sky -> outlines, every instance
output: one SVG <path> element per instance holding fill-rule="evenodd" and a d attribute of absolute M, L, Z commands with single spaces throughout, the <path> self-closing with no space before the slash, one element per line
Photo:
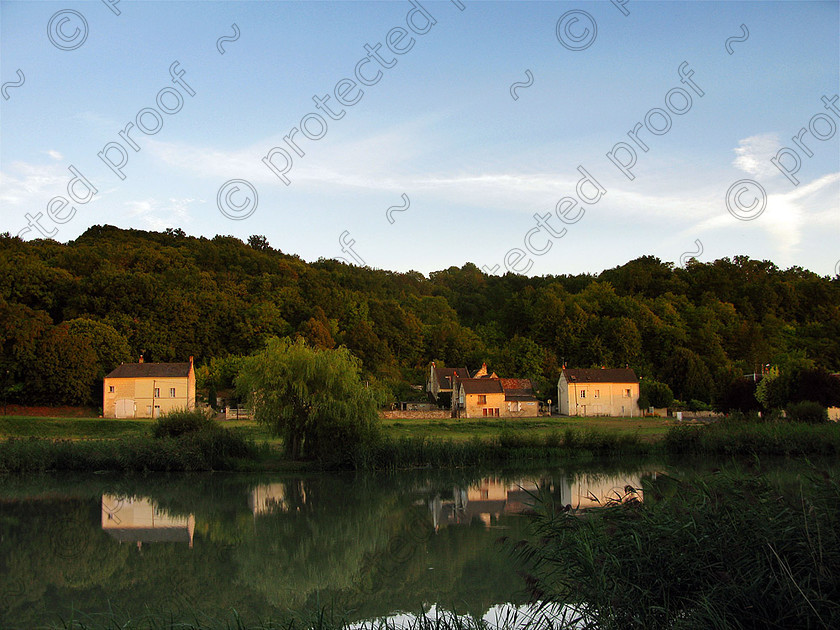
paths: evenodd
<path fill-rule="evenodd" d="M 745 255 L 832 276 L 840 272 L 840 2 L 499 2 L 404 0 L 381 2 L 146 2 L 123 0 L 40 2 L 0 2 L 0 231 L 67 242 L 97 223 L 148 230 L 179 228 L 191 236 L 264 235 L 273 247 L 311 261 L 326 257 L 382 269 L 427 273 L 471 261 L 488 273 L 559 274 L 596 273 L 648 254 L 676 264 Z"/>

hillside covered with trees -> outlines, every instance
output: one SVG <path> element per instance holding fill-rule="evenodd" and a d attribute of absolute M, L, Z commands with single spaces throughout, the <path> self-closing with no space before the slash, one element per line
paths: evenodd
<path fill-rule="evenodd" d="M 359 268 L 328 259 L 310 263 L 272 248 L 264 237 L 252 236 L 246 244 L 235 237 L 195 238 L 175 229 L 160 233 L 95 226 L 70 243 L 0 236 L 0 372 L 5 400 L 25 404 L 101 404 L 101 377 L 122 361 L 136 361 L 142 351 L 147 361 L 183 361 L 193 355 L 207 387 L 229 387 L 236 358 L 262 349 L 269 337 L 301 337 L 317 349 L 345 346 L 361 361 L 364 377 L 387 388 L 394 400 L 420 395 L 408 386 L 424 383 L 429 362 L 474 368 L 485 362 L 501 375 L 534 378 L 544 398 L 550 398 L 563 362 L 572 367 L 629 366 L 645 379 L 666 382 L 679 400 L 720 403 L 740 378 L 770 363 L 783 371 L 806 369 L 840 370 L 840 282 L 796 267 L 783 271 L 771 262 L 739 257 L 677 267 L 646 256 L 596 275 L 487 276 L 471 263 L 425 275 Z"/>

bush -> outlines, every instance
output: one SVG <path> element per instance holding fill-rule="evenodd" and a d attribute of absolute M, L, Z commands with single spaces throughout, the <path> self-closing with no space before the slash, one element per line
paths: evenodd
<path fill-rule="evenodd" d="M 548 496 L 535 516 L 537 542 L 523 541 L 515 546 L 531 595 L 544 603 L 571 607 L 580 618 L 573 627 L 606 630 L 632 628 L 661 629 L 839 627 L 840 613 L 840 522 L 836 515 L 840 484 L 826 472 L 816 470 L 805 489 L 786 496 L 766 478 L 723 473 L 685 482 L 664 476 L 644 481 L 642 502 L 633 488 L 607 506 L 589 511 L 586 518 L 553 509 Z"/>
<path fill-rule="evenodd" d="M 159 417 L 153 425 L 153 434 L 155 438 L 176 437 L 195 432 L 216 430 L 221 427 L 212 418 L 209 412 L 199 409 L 189 410 L 183 409 L 173 411 Z"/>
<path fill-rule="evenodd" d="M 809 401 L 802 401 L 802 402 L 790 404 L 786 409 L 787 419 L 792 422 L 801 422 L 813 424 L 828 422 L 828 416 L 826 408 L 817 402 Z"/>

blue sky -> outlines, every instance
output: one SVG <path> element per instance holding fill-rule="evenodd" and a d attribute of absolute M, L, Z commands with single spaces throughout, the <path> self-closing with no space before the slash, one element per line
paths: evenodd
<path fill-rule="evenodd" d="M 195 236 L 265 234 L 272 246 L 307 259 L 339 258 L 373 267 L 428 272 L 469 261 L 497 274 L 510 270 L 532 275 L 597 272 L 649 253 L 681 265 L 692 253 L 701 261 L 742 254 L 831 275 L 840 270 L 840 117 L 840 17 L 837 2 L 635 2 L 533 2 L 155 2 L 1 2 L 0 227 L 28 239 L 47 234 L 62 242 L 75 238 L 94 223 L 158 230 L 173 226 Z M 312 100 L 330 95 L 325 109 Z"/>

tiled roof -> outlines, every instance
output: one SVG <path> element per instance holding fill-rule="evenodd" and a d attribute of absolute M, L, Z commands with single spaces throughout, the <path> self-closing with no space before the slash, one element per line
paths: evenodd
<path fill-rule="evenodd" d="M 479 378 L 477 379 L 460 379 L 459 382 L 463 387 L 466 394 L 480 394 L 503 393 L 502 385 L 498 379 Z"/>
<path fill-rule="evenodd" d="M 568 382 L 587 383 L 637 383 L 640 381 L 632 369 L 626 368 L 602 369 L 567 369 L 562 370 Z"/>
<path fill-rule="evenodd" d="M 505 394 L 506 400 L 527 401 L 535 401 L 536 399 L 530 379 L 502 378 L 500 381 Z"/>
<path fill-rule="evenodd" d="M 187 377 L 189 374 L 191 363 L 188 362 L 184 363 L 124 363 L 119 366 L 104 378 L 148 378 L 157 377 L 162 378 L 183 377 Z"/>
<path fill-rule="evenodd" d="M 439 368 L 435 367 L 435 371 L 438 381 L 439 388 L 444 389 L 451 389 L 452 385 L 451 381 L 452 377 L 463 378 L 468 378 L 469 376 L 468 370 L 464 367 L 460 368 Z"/>

